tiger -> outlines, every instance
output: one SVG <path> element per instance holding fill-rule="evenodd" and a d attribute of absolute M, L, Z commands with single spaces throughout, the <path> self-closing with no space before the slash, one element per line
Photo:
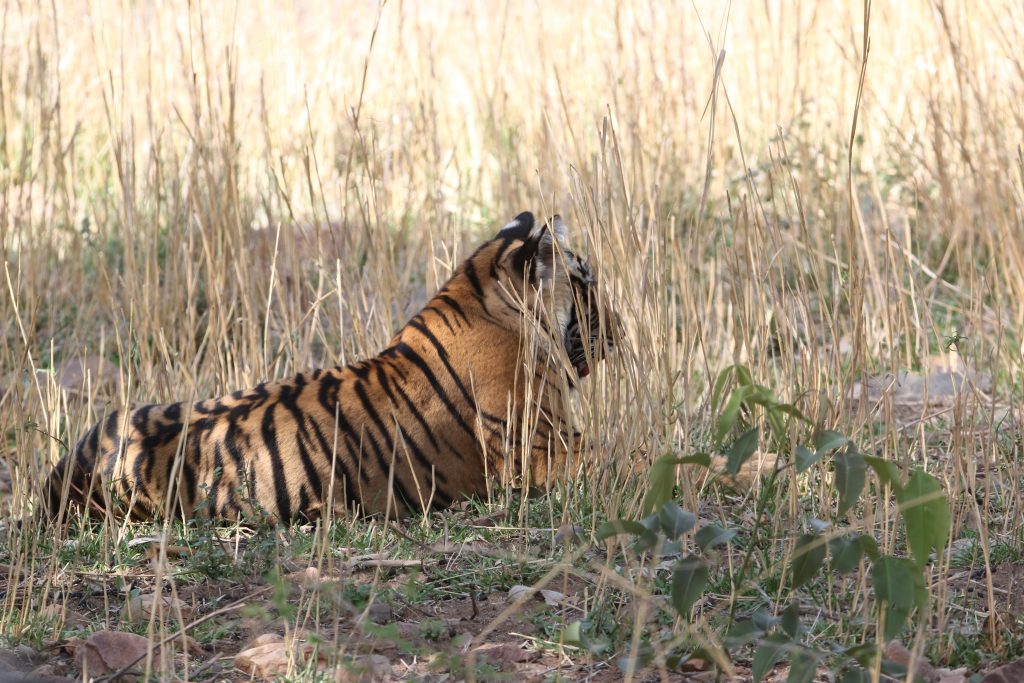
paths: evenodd
<path fill-rule="evenodd" d="M 404 516 L 449 507 L 457 501 L 487 494 L 489 477 L 514 475 L 532 487 L 549 488 L 558 483 L 581 452 L 581 434 L 572 424 L 570 396 L 578 390 L 577 383 L 614 347 L 613 314 L 601 301 L 591 264 L 567 248 L 568 229 L 559 215 L 542 224 L 529 212 L 522 212 L 460 264 L 448 280 L 377 356 L 344 366 L 306 372 L 213 399 L 115 409 L 101 419 L 54 466 L 46 482 L 44 509 L 50 518 L 65 519 L 69 510 L 90 507 L 140 520 L 204 517 L 227 521 L 261 518 L 283 523 L 340 514 Z"/>

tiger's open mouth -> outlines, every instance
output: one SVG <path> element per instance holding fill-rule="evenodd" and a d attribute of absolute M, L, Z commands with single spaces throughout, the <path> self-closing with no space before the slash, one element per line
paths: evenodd
<path fill-rule="evenodd" d="M 579 378 L 585 378 L 591 373 L 590 361 L 598 361 L 604 358 L 606 352 L 610 350 L 612 346 L 611 340 L 594 333 L 588 334 L 586 340 L 581 336 L 579 322 L 575 319 L 566 334 L 565 344 L 569 362 Z"/>
<path fill-rule="evenodd" d="M 584 378 L 589 375 L 590 371 L 586 350 L 583 348 L 582 341 L 578 338 L 573 340 L 574 343 L 567 350 L 569 353 L 569 361 L 579 378 Z"/>

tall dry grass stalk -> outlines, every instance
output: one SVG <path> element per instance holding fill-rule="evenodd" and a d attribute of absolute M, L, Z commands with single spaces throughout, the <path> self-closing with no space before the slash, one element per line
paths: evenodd
<path fill-rule="evenodd" d="M 1020 452 L 1006 429 L 1019 418 L 1024 312 L 1024 59 L 1024 9 L 1016 2 L 961 3 L 910 0 L 872 6 L 869 55 L 861 6 L 848 3 L 479 3 L 249 3 L 5 2 L 0 17 L 0 241 L 5 269 L 0 308 L 0 422 L 13 491 L 2 502 L 4 516 L 28 513 L 46 468 L 111 405 L 212 396 L 312 366 L 344 363 L 376 352 L 476 244 L 521 210 L 565 215 L 576 247 L 589 253 L 625 327 L 624 349 L 582 386 L 581 419 L 597 451 L 588 468 L 588 522 L 635 513 L 650 459 L 672 451 L 690 452 L 707 444 L 709 383 L 721 367 L 739 362 L 819 421 L 862 435 L 864 448 L 939 474 L 956 502 L 956 519 L 1021 546 Z M 992 394 L 956 404 L 944 441 L 930 437 L 926 401 L 917 422 L 899 423 L 896 408 L 857 389 L 867 378 L 926 371 L 952 338 L 959 365 L 994 380 Z M 831 480 L 822 472 L 790 483 L 793 497 L 826 519 Z M 16 631 L 45 597 L 14 593 L 0 601 L 2 630 Z M 33 530 L 6 530 L 16 563 L 47 564 L 32 552 Z M 895 543 L 895 520 L 881 500 L 866 520 Z M 698 510 L 706 498 L 696 479 L 684 488 L 685 503 Z"/>

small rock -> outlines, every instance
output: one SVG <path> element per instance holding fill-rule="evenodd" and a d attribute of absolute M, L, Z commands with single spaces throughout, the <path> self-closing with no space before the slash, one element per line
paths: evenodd
<path fill-rule="evenodd" d="M 984 393 L 992 393 L 992 377 L 984 373 L 971 373 L 961 370 L 940 370 L 924 374 L 902 370 L 894 374 L 886 374 L 870 378 L 864 383 L 853 384 L 850 397 L 857 401 L 866 393 L 868 400 L 875 401 L 889 395 L 897 404 L 923 404 L 927 394 L 929 406 L 940 403 L 944 400 L 954 398 L 975 388 Z"/>
<path fill-rule="evenodd" d="M 234 666 L 243 672 L 257 678 L 269 679 L 287 673 L 290 659 L 287 649 L 282 641 L 259 644 L 242 650 L 233 658 Z"/>
<path fill-rule="evenodd" d="M 394 626 L 397 632 L 399 639 L 404 640 L 408 640 L 419 637 L 420 633 L 420 626 L 419 622 L 402 621 L 394 623 Z"/>
<path fill-rule="evenodd" d="M 53 677 L 59 675 L 56 669 L 53 665 L 47 664 L 42 664 L 31 671 L 27 674 L 26 678 L 30 680 L 35 680 L 36 678 L 49 677 Z"/>
<path fill-rule="evenodd" d="M 542 600 L 548 605 L 554 607 L 560 607 L 566 598 L 561 592 L 545 589 L 541 589 L 533 593 L 533 597 L 538 600 Z M 509 589 L 508 598 L 512 602 L 523 598 L 522 597 L 534 590 L 530 587 L 522 585 L 515 585 Z"/>
<path fill-rule="evenodd" d="M 14 648 L 14 653 L 25 661 L 30 662 L 45 657 L 27 645 L 21 644 Z"/>
<path fill-rule="evenodd" d="M 393 618 L 393 612 L 391 607 L 385 603 L 381 602 L 373 602 L 369 607 L 367 614 L 370 620 L 377 624 L 386 624 L 391 622 Z"/>
<path fill-rule="evenodd" d="M 710 670 L 713 665 L 710 661 L 697 657 L 690 657 L 679 666 L 680 670 L 687 672 L 702 672 Z"/>
<path fill-rule="evenodd" d="M 373 654 L 354 658 L 350 663 L 339 665 L 336 671 L 336 683 L 381 683 L 391 680 L 392 668 L 389 660 L 381 655 Z"/>
<path fill-rule="evenodd" d="M 284 637 L 275 633 L 266 633 L 258 636 L 249 643 L 247 647 L 252 648 L 274 643 L 284 643 Z"/>
<path fill-rule="evenodd" d="M 288 674 L 290 666 L 305 667 L 316 658 L 316 669 L 321 670 L 327 665 L 324 655 L 312 644 L 291 639 L 286 642 L 280 635 L 267 633 L 258 637 L 236 655 L 233 661 L 235 667 L 253 677 L 264 679 L 272 679 Z"/>
<path fill-rule="evenodd" d="M 971 538 L 961 538 L 955 540 L 951 543 L 948 551 L 951 558 L 959 559 L 964 558 L 969 558 L 974 551 L 976 542 Z"/>
<path fill-rule="evenodd" d="M 236 656 L 234 662 L 237 668 L 255 677 L 267 679 L 285 675 L 288 671 L 292 659 L 287 648 L 283 642 L 269 643 L 245 650 Z M 297 663 L 301 665 L 301 660 Z"/>
<path fill-rule="evenodd" d="M 311 566 L 304 569 L 286 574 L 284 577 L 289 582 L 300 585 L 305 588 L 310 590 L 319 587 L 321 576 L 319 569 Z"/>
<path fill-rule="evenodd" d="M 488 527 L 492 527 L 497 525 L 505 520 L 508 513 L 508 509 L 501 509 L 475 518 L 469 521 L 470 526 Z"/>
<path fill-rule="evenodd" d="M 1024 659 L 1020 659 L 1000 667 L 990 672 L 982 679 L 981 683 L 1017 683 L 1024 680 Z"/>
<path fill-rule="evenodd" d="M 164 595 L 159 598 L 154 593 L 132 596 L 121 610 L 121 620 L 126 623 L 139 623 L 148 622 L 159 606 L 165 618 L 170 617 L 179 618 L 184 621 L 190 621 L 193 615 L 193 610 L 188 604 L 171 596 Z"/>
<path fill-rule="evenodd" d="M 24 645 L 20 645 L 13 649 L 8 650 L 0 647 L 0 672 L 11 671 L 25 671 L 45 661 L 46 655 L 35 651 L 31 648 Z"/>
<path fill-rule="evenodd" d="M 555 545 L 562 545 L 566 543 L 574 544 L 582 541 L 585 530 L 580 526 L 573 524 L 565 524 L 560 527 L 556 533 L 554 539 Z"/>
<path fill-rule="evenodd" d="M 25 677 L 18 680 L 34 683 L 73 683 L 73 679 L 68 678 L 62 675 L 60 671 L 54 666 L 50 664 L 43 664 L 30 671 Z"/>
<path fill-rule="evenodd" d="M 525 650 L 515 644 L 507 643 L 491 643 L 483 645 L 476 649 L 478 661 L 483 661 L 496 666 L 501 669 L 506 669 L 511 665 L 532 662 L 540 658 L 540 653 L 535 650 Z"/>
<path fill-rule="evenodd" d="M 89 621 L 87 617 L 77 611 L 66 608 L 59 604 L 52 603 L 47 605 L 41 610 L 40 615 L 46 620 L 53 623 L 62 623 L 65 628 L 82 628 L 88 625 Z"/>
<path fill-rule="evenodd" d="M 910 669 L 912 660 L 915 678 L 926 683 L 937 683 L 939 675 L 935 668 L 921 655 L 915 659 L 912 654 L 901 642 L 894 640 L 887 644 L 883 654 L 884 658 Z"/>
<path fill-rule="evenodd" d="M 120 374 L 118 366 L 98 356 L 91 356 L 83 358 L 74 358 L 59 364 L 53 371 L 55 380 L 58 385 L 70 393 L 77 393 L 89 391 L 98 392 L 109 392 L 117 388 L 120 382 Z M 40 370 L 40 375 L 45 376 L 48 372 Z"/>
<path fill-rule="evenodd" d="M 938 683 L 968 683 L 970 674 L 966 668 L 959 668 L 951 670 L 946 668 L 939 668 L 937 670 L 939 678 L 938 679 Z"/>
<path fill-rule="evenodd" d="M 131 633 L 105 630 L 95 632 L 84 641 L 79 641 L 75 650 L 76 668 L 94 678 L 114 673 L 126 667 L 142 670 L 149 646 L 149 642 L 145 637 Z M 138 676 L 127 672 L 113 680 L 126 682 L 138 680 Z"/>
<path fill-rule="evenodd" d="M 355 615 L 355 622 L 360 625 L 369 622 L 376 624 L 389 624 L 393 619 L 393 610 L 389 605 L 379 602 L 373 602 L 366 611 L 358 611 Z"/>

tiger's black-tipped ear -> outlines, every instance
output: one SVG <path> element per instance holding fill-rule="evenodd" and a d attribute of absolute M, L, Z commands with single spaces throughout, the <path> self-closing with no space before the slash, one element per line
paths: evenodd
<path fill-rule="evenodd" d="M 568 233 L 566 226 L 559 215 L 554 215 L 550 225 L 532 226 L 523 238 L 524 244 L 515 253 L 513 260 L 514 266 L 524 272 L 528 272 L 531 281 L 535 282 L 549 278 L 553 271 L 554 253 L 554 243 L 556 239 L 562 247 L 566 245 Z M 529 216 L 531 224 L 534 216 L 525 214 Z"/>
<path fill-rule="evenodd" d="M 535 225 L 535 219 L 533 214 L 527 211 L 519 214 L 515 218 L 502 228 L 496 237 L 504 239 L 514 239 L 527 240 Z"/>

